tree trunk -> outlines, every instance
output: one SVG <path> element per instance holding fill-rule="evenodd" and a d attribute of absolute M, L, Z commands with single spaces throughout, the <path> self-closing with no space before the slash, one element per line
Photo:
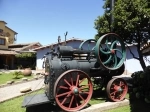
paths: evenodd
<path fill-rule="evenodd" d="M 140 49 L 141 46 L 140 46 L 142 38 L 143 38 L 141 34 L 140 33 L 140 28 L 138 26 L 137 35 L 138 36 L 137 43 L 138 41 L 137 49 L 139 56 L 139 61 L 141 65 L 141 66 L 143 69 L 143 71 L 146 67 L 146 65 L 143 58 L 143 55 Z"/>
<path fill-rule="evenodd" d="M 146 68 L 146 65 L 143 58 L 142 52 L 141 52 L 139 47 L 137 47 L 137 49 L 139 56 L 139 61 L 143 70 Z"/>

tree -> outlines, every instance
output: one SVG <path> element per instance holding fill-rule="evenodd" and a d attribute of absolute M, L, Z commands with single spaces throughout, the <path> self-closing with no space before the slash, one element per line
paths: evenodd
<path fill-rule="evenodd" d="M 132 52 L 131 53 L 135 59 L 139 60 L 141 65 L 143 69 L 146 67 L 145 62 L 144 62 L 142 53 L 140 49 L 142 45 L 143 44 L 147 42 L 150 37 L 150 0 L 115 0 L 114 6 L 114 10 L 110 10 L 110 0 L 105 0 L 105 3 L 103 7 L 105 11 L 103 15 L 102 16 L 98 16 L 96 20 L 95 21 L 95 29 L 96 29 L 98 33 L 95 35 L 95 39 L 97 39 L 101 36 L 106 33 L 111 32 L 111 28 L 112 28 L 114 33 L 116 33 L 122 37 L 125 42 L 126 43 L 133 44 L 136 46 L 139 56 L 137 57 L 136 58 Z M 113 23 L 111 25 L 111 15 L 113 15 L 114 19 Z"/>

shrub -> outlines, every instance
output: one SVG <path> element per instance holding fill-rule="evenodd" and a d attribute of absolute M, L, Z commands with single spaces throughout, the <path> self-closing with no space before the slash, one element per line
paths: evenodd
<path fill-rule="evenodd" d="M 148 66 L 143 70 L 145 71 L 141 71 L 135 72 L 131 75 L 132 79 L 133 88 L 132 91 L 136 97 L 136 98 L 144 100 L 146 103 L 150 103 L 150 66 Z"/>
<path fill-rule="evenodd" d="M 20 76 L 24 74 L 20 71 L 16 71 L 12 74 L 14 75 L 16 79 Z"/>

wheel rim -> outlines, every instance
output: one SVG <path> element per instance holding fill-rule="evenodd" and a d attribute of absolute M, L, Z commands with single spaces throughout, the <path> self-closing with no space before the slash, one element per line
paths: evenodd
<path fill-rule="evenodd" d="M 95 49 L 95 53 L 97 58 L 99 62 L 103 67 L 111 70 L 115 70 L 121 67 L 123 64 L 125 60 L 126 56 L 126 52 L 125 45 L 123 41 L 117 34 L 113 33 L 109 33 L 107 34 L 106 34 L 99 38 L 99 39 L 96 44 Z M 120 49 L 119 46 L 117 49 L 116 46 L 117 44 L 120 45 Z M 118 60 L 118 55 L 120 58 L 120 60 Z"/>
<path fill-rule="evenodd" d="M 113 79 L 108 82 L 106 91 L 109 98 L 113 101 L 122 101 L 125 97 L 127 93 L 128 89 L 128 87 L 126 81 L 120 78 L 115 78 Z"/>
<path fill-rule="evenodd" d="M 88 46 L 87 47 L 86 46 L 87 50 L 92 51 L 90 50 L 95 50 L 95 46 L 97 41 L 94 39 L 89 39 L 85 41 L 80 44 L 79 49 L 83 50 L 84 49 L 83 46 L 87 43 Z M 93 43 L 94 42 L 95 43 L 94 47 L 89 44 Z"/>
<path fill-rule="evenodd" d="M 85 107 L 90 100 L 93 92 L 93 88 L 92 83 L 88 75 L 84 72 L 80 70 L 68 70 L 59 76 L 59 77 L 56 81 L 54 87 L 54 91 L 55 99 L 60 108 L 61 108 L 66 111 L 77 111 Z"/>

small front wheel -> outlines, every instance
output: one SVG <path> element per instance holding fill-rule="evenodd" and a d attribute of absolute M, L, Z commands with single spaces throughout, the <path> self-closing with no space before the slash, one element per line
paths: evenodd
<path fill-rule="evenodd" d="M 124 99 L 127 93 L 128 89 L 128 88 L 127 84 L 125 80 L 121 78 L 114 78 L 110 80 L 107 85 L 106 91 L 109 99 L 116 102 L 119 101 L 125 100 Z"/>

